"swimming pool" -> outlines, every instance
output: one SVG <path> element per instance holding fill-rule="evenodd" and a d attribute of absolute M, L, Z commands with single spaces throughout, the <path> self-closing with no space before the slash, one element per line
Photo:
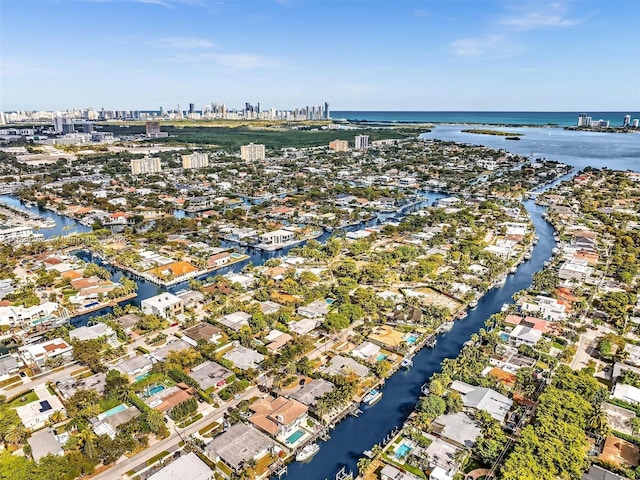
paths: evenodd
<path fill-rule="evenodd" d="M 325 301 L 327 305 L 331 305 L 333 304 L 335 300 L 330 298 L 328 299 L 325 300 Z"/>
<path fill-rule="evenodd" d="M 108 410 L 98 415 L 98 420 L 103 420 L 103 419 L 114 415 L 123 411 L 127 409 L 127 407 L 125 404 L 121 404 Z"/>
<path fill-rule="evenodd" d="M 150 372 L 148 372 L 143 374 L 142 374 L 135 377 L 135 381 L 138 382 L 143 380 L 149 377 L 150 376 Z"/>
<path fill-rule="evenodd" d="M 148 396 L 151 396 L 160 392 L 166 388 L 164 385 L 160 384 L 161 385 L 157 385 L 152 388 L 148 390 Z"/>
<path fill-rule="evenodd" d="M 376 358 L 376 362 L 379 362 L 386 359 L 387 357 L 388 356 L 382 353 L 379 353 Z"/>
<path fill-rule="evenodd" d="M 304 435 L 304 431 L 299 429 L 292 434 L 288 437 L 286 439 L 286 443 L 290 445 L 294 444 L 297 441 Z"/>
<path fill-rule="evenodd" d="M 396 449 L 395 454 L 396 458 L 403 458 L 411 451 L 411 447 L 410 447 L 406 444 L 403 443 L 401 446 Z"/>
<path fill-rule="evenodd" d="M 508 342 L 509 338 L 509 335 L 507 333 L 503 332 L 501 332 L 500 335 L 501 339 L 505 341 L 506 342 Z"/>
<path fill-rule="evenodd" d="M 405 337 L 406 344 L 412 345 L 418 340 L 418 336 L 414 334 L 410 334 Z"/>

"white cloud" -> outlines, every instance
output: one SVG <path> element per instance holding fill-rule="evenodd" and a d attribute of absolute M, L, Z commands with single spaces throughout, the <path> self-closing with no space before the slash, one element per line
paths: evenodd
<path fill-rule="evenodd" d="M 191 37 L 164 37 L 147 43 L 150 45 L 158 48 L 181 49 L 213 48 L 219 46 L 207 39 Z"/>
<path fill-rule="evenodd" d="M 534 8 L 529 8 L 523 9 L 511 15 L 503 17 L 499 23 L 521 30 L 531 30 L 544 28 L 565 27 L 570 27 L 584 22 L 587 18 L 568 18 L 566 6 L 561 3 L 550 3 L 552 4 L 541 5 L 537 4 Z"/>
<path fill-rule="evenodd" d="M 263 56 L 254 54 L 242 53 L 233 54 L 231 53 L 204 53 L 200 54 L 179 54 L 167 59 L 170 61 L 178 62 L 208 64 L 206 63 L 213 63 L 219 66 L 227 67 L 240 70 L 263 68 L 275 65 L 276 63 L 273 59 Z"/>
<path fill-rule="evenodd" d="M 521 47 L 508 38 L 503 35 L 487 35 L 483 37 L 469 38 L 460 39 L 450 43 L 455 55 L 471 57 L 483 57 L 501 58 L 516 55 L 522 51 Z"/>

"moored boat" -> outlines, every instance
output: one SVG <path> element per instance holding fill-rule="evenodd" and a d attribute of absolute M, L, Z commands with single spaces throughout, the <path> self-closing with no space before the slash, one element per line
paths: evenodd
<path fill-rule="evenodd" d="M 320 448 L 318 444 L 312 443 L 307 445 L 298 452 L 295 458 L 297 462 L 303 462 L 310 459 L 317 454 Z"/>
<path fill-rule="evenodd" d="M 362 402 L 368 405 L 372 405 L 378 401 L 382 396 L 382 392 L 376 389 L 373 389 L 362 398 Z"/>
<path fill-rule="evenodd" d="M 501 308 L 501 312 L 505 312 L 509 309 L 509 305 L 505 303 L 506 304 L 503 304 Z"/>

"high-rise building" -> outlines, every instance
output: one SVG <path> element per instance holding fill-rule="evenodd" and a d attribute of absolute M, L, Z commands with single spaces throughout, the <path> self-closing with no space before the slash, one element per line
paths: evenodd
<path fill-rule="evenodd" d="M 193 103 L 189 103 L 189 113 L 191 114 L 195 113 L 196 109 L 195 108 L 195 104 Z"/>
<path fill-rule="evenodd" d="M 82 125 L 82 126 L 83 133 L 93 133 L 94 129 L 94 124 L 90 122 L 84 122 Z"/>
<path fill-rule="evenodd" d="M 623 122 L 623 127 L 626 128 L 630 126 L 631 122 L 631 115 L 627 114 L 628 115 L 625 115 Z"/>
<path fill-rule="evenodd" d="M 359 136 L 355 136 L 355 149 L 367 149 L 369 146 L 369 140 L 370 140 L 368 135 L 357 135 Z"/>
<path fill-rule="evenodd" d="M 581 113 L 578 118 L 577 125 L 579 127 L 583 127 L 590 126 L 588 123 L 588 118 L 589 118 L 586 113 Z"/>
<path fill-rule="evenodd" d="M 326 120 L 330 119 L 330 113 L 329 104 L 330 103 L 326 102 L 324 104 L 324 119 Z"/>
<path fill-rule="evenodd" d="M 329 143 L 329 148 L 334 151 L 348 151 L 349 149 L 349 145 L 347 140 L 334 140 Z"/>
<path fill-rule="evenodd" d="M 209 155 L 206 153 L 193 153 L 186 155 L 182 155 L 182 164 L 184 169 L 188 169 L 205 168 L 209 166 Z"/>
<path fill-rule="evenodd" d="M 265 146 L 262 144 L 256 144 L 250 143 L 249 145 L 241 146 L 241 159 L 248 161 L 256 161 L 265 159 Z"/>
<path fill-rule="evenodd" d="M 146 124 L 146 136 L 149 138 L 157 138 L 161 136 L 160 122 L 158 121 L 147 121 Z"/>
<path fill-rule="evenodd" d="M 632 127 L 635 128 L 639 128 L 640 124 L 640 120 L 638 119 L 634 119 L 632 123 Z"/>
<path fill-rule="evenodd" d="M 161 172 L 162 169 L 159 157 L 147 157 L 140 159 L 132 159 L 130 162 L 131 173 L 134 175 L 139 175 L 157 173 Z"/>

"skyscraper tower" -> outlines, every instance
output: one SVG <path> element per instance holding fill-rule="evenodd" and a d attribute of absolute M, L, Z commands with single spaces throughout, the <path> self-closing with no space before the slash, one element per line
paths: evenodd
<path fill-rule="evenodd" d="M 329 104 L 330 103 L 326 102 L 324 104 L 324 119 L 326 120 L 330 119 L 330 115 Z"/>
<path fill-rule="evenodd" d="M 195 113 L 195 104 L 193 103 L 189 103 L 189 113 L 191 114 Z"/>
<path fill-rule="evenodd" d="M 631 115 L 627 114 L 628 115 L 625 115 L 623 122 L 623 127 L 626 128 L 630 126 L 631 120 Z"/>

